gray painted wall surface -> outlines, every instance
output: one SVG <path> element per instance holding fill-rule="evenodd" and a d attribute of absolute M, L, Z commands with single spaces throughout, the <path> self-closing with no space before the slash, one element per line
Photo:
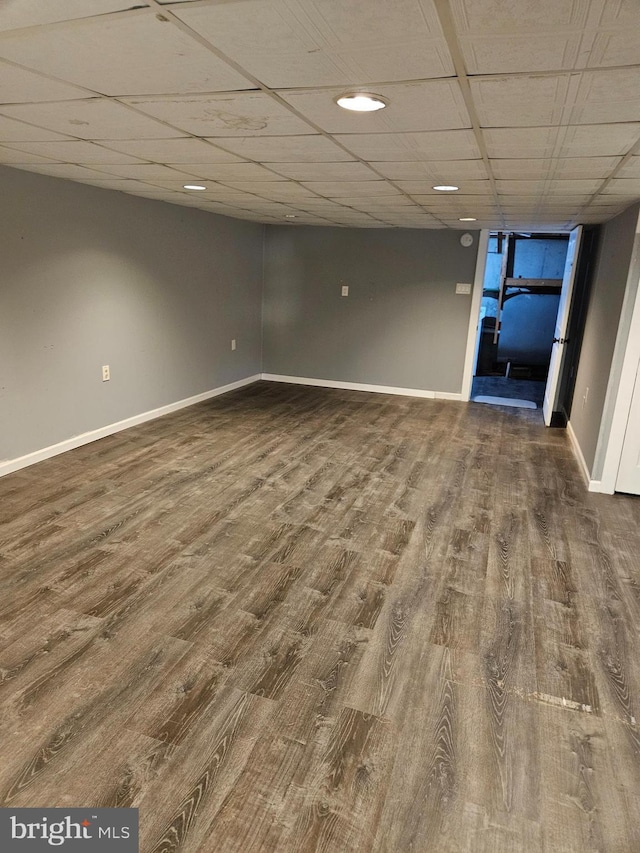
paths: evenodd
<path fill-rule="evenodd" d="M 194 210 L 7 168 L 0 168 L 0 460 L 15 458 L 78 435 L 260 372 L 263 227 Z M 101 365 L 110 364 L 112 381 L 101 382 Z M 237 338 L 238 350 L 231 353 L 230 338 Z"/>
<path fill-rule="evenodd" d="M 263 317 L 263 369 L 266 373 L 455 393 L 461 390 L 471 297 L 455 294 L 456 282 L 473 282 L 478 244 L 478 231 L 471 248 L 460 246 L 460 231 L 385 230 L 282 226 L 267 226 L 265 249 L 265 281 Z M 341 297 L 341 284 L 349 285 L 349 297 Z"/>
<path fill-rule="evenodd" d="M 632 253 L 639 206 L 635 205 L 602 226 L 595 272 L 591 289 L 571 411 L 571 424 L 592 477 L 597 480 L 601 473 L 594 468 L 597 446 L 602 431 L 608 431 L 606 420 L 610 420 L 605 411 L 605 403 L 620 322 L 620 318 Z M 587 388 L 589 389 L 587 401 L 583 407 L 583 399 Z"/>

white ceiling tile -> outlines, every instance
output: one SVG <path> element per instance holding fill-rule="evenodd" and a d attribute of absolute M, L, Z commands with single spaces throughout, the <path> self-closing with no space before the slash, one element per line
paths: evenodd
<path fill-rule="evenodd" d="M 622 178 L 640 178 L 640 156 L 632 156 L 622 167 L 617 174 L 617 177 Z"/>
<path fill-rule="evenodd" d="M 92 180 L 97 181 L 103 180 L 106 176 L 98 171 L 90 168 L 73 164 L 58 164 L 56 163 L 44 164 L 39 163 L 28 166 L 24 166 L 25 169 L 55 177 L 64 178 L 69 180 L 86 181 Z"/>
<path fill-rule="evenodd" d="M 156 99 L 128 98 L 123 101 L 144 113 L 164 121 L 180 129 L 202 137 L 272 136 L 314 134 L 318 132 L 267 94 L 262 92 L 239 92 L 235 93 L 212 95 L 198 95 Z"/>
<path fill-rule="evenodd" d="M 250 194 L 213 181 L 209 181 L 205 183 L 206 191 L 186 191 L 189 196 L 203 200 L 214 198 L 219 200 L 221 196 L 228 200 L 245 200 L 251 197 Z M 167 180 L 162 178 L 149 181 L 149 183 L 159 188 L 184 193 L 184 186 L 187 182 L 184 177 L 180 177 L 176 180 Z"/>
<path fill-rule="evenodd" d="M 125 16 L 105 16 L 59 24 L 52 29 L 10 33 L 0 39 L 0 56 L 28 67 L 107 95 L 157 94 L 179 92 L 207 92 L 254 88 L 254 84 L 170 22 L 161 20 L 150 10 L 144 9 Z"/>
<path fill-rule="evenodd" d="M 260 213 L 264 213 L 275 216 L 282 217 L 288 214 L 295 214 L 297 209 L 293 204 L 286 204 L 270 200 L 255 198 L 246 202 L 243 206 L 249 209 Z"/>
<path fill-rule="evenodd" d="M 472 208 L 475 210 L 494 210 L 497 206 L 491 197 L 477 196 L 459 196 L 455 199 L 435 197 L 433 194 L 429 195 L 415 194 L 411 196 L 414 201 L 424 207 L 431 209 L 439 209 L 443 211 L 464 208 Z"/>
<path fill-rule="evenodd" d="M 52 163 L 56 158 L 49 158 L 32 153 L 7 147 L 0 146 L 0 164 L 14 165 L 38 163 Z"/>
<path fill-rule="evenodd" d="M 352 160 L 352 156 L 330 140 L 320 135 L 295 137 L 295 136 L 248 138 L 227 138 L 216 140 L 217 144 L 230 151 L 251 160 L 267 163 L 289 162 L 293 161 L 304 162 L 335 162 Z"/>
<path fill-rule="evenodd" d="M 511 77 L 503 77 L 471 79 L 470 85 L 480 123 L 484 127 L 532 127 L 559 124 L 562 119 L 571 79 L 570 75 L 551 75 L 547 76 L 525 75 L 518 75 Z"/>
<path fill-rule="evenodd" d="M 491 165 L 494 176 L 498 179 L 525 180 L 543 179 L 549 177 L 560 179 L 583 179 L 596 178 L 605 179 L 620 161 L 621 157 L 580 157 L 576 158 L 554 159 L 496 159 L 491 161 Z"/>
<path fill-rule="evenodd" d="M 368 213 L 364 211 L 350 210 L 345 210 L 344 212 L 333 214 L 331 215 L 331 219 L 336 222 L 339 222 L 345 224 L 363 222 L 369 222 L 376 217 L 370 217 Z"/>
<path fill-rule="evenodd" d="M 336 212 L 340 212 L 344 207 L 341 203 L 318 197 L 312 197 L 314 198 L 296 200 L 295 205 L 297 208 L 311 212 L 315 212 L 321 215 L 329 214 Z"/>
<path fill-rule="evenodd" d="M 493 174 L 496 179 L 509 180 L 528 180 L 543 179 L 547 177 L 553 168 L 554 160 L 550 158 L 548 159 L 492 159 L 490 163 Z"/>
<path fill-rule="evenodd" d="M 106 177 L 110 175 L 128 179 L 132 179 L 142 181 L 148 181 L 164 179 L 169 180 L 181 180 L 187 183 L 187 176 L 180 173 L 162 164 L 154 164 L 139 163 L 137 164 L 103 164 L 99 166 L 99 171 Z"/>
<path fill-rule="evenodd" d="M 244 0 L 200 6 L 183 5 L 174 11 L 181 19 L 265 84 L 273 88 L 305 86 L 362 84 L 368 82 L 446 77 L 453 74 L 453 67 L 433 4 L 428 0 L 396 0 L 392 3 L 381 0 L 338 0 L 324 0 L 320 3 L 306 0 Z"/>
<path fill-rule="evenodd" d="M 365 181 L 376 180 L 378 176 L 365 164 L 354 161 L 341 163 L 276 163 L 271 167 L 274 171 L 287 178 L 300 181 L 342 181 Z"/>
<path fill-rule="evenodd" d="M 562 179 L 554 178 L 546 183 L 545 192 L 552 194 L 563 193 L 561 194 L 573 195 L 585 193 L 591 194 L 597 191 L 602 184 L 602 180 L 598 178 L 582 179 L 575 178 L 571 179 Z"/>
<path fill-rule="evenodd" d="M 328 181 L 314 182 L 305 182 L 304 186 L 308 189 L 322 196 L 335 198 L 340 197 L 383 196 L 400 195 L 400 191 L 392 185 L 383 180 L 378 180 L 374 181 L 340 181 L 332 182 Z"/>
<path fill-rule="evenodd" d="M 296 10 L 282 3 L 265 0 L 245 0 L 245 2 L 236 2 L 176 9 L 175 14 L 216 47 L 271 87 L 293 85 L 323 85 L 342 82 L 340 70 L 322 49 L 322 41 L 317 34 L 306 30 L 304 15 L 295 15 Z"/>
<path fill-rule="evenodd" d="M 523 231 L 529 233 L 548 233 L 546 232 L 561 233 L 564 231 L 569 231 L 573 226 L 573 220 L 562 221 L 554 220 L 545 221 L 536 219 L 530 220 L 515 219 L 515 220 L 505 222 L 505 228 L 515 231 Z"/>
<path fill-rule="evenodd" d="M 112 178 L 107 180 L 96 179 L 96 180 L 91 179 L 83 180 L 83 183 L 88 183 L 99 187 L 105 189 L 130 192 L 134 194 L 139 190 L 144 191 L 150 191 L 149 185 L 143 182 L 132 180 L 116 178 Z"/>
<path fill-rule="evenodd" d="M 223 150 L 204 140 L 188 137 L 162 139 L 122 140 L 115 142 L 105 143 L 105 147 L 142 159 L 168 164 L 189 163 L 239 163 L 243 162 L 242 158 Z"/>
<path fill-rule="evenodd" d="M 231 180 L 225 181 L 225 185 L 238 190 L 252 193 L 278 201 L 285 201 L 313 197 L 314 193 L 299 184 L 286 180 L 278 182 L 266 182 L 262 181 L 248 182 L 243 182 Z"/>
<path fill-rule="evenodd" d="M 594 178 L 605 179 L 617 167 L 621 160 L 619 156 L 615 157 L 592 157 L 558 158 L 554 163 L 553 177 L 559 179 L 579 179 Z"/>
<path fill-rule="evenodd" d="M 384 221 L 390 224 L 393 224 L 399 227 L 428 227 L 438 221 L 434 216 L 424 213 L 405 216 L 401 215 L 395 216 L 394 214 L 384 215 Z"/>
<path fill-rule="evenodd" d="M 483 134 L 490 158 L 502 158 L 513 159 L 522 158 L 545 159 L 553 156 L 558 136 L 558 128 L 539 127 L 515 128 L 509 127 L 505 128 L 488 128 L 483 130 Z"/>
<path fill-rule="evenodd" d="M 569 70 L 575 67 L 580 57 L 581 37 L 580 33 L 566 33 L 548 32 L 541 35 L 532 35 L 520 36 L 512 34 L 504 34 L 488 36 L 461 37 L 461 45 L 466 67 L 469 74 L 493 74 L 519 72 L 525 69 L 531 72 Z"/>
<path fill-rule="evenodd" d="M 521 33 L 552 32 L 564 29 L 572 29 L 584 26 L 589 9 L 589 0 L 538 0 L 534 3 L 529 0 L 464 0 L 450 0 L 453 15 L 460 32 L 517 34 Z"/>
<path fill-rule="evenodd" d="M 481 228 L 488 228 L 495 229 L 502 228 L 502 222 L 498 216 L 492 216 L 494 217 L 482 219 L 478 217 L 472 222 L 462 222 L 457 218 L 452 218 L 442 217 L 440 221 L 448 228 L 456 229 L 464 231 Z"/>
<path fill-rule="evenodd" d="M 431 182 L 419 181 L 398 181 L 398 185 L 401 189 L 410 194 L 432 195 L 436 198 L 441 198 L 443 194 L 433 189 L 433 185 Z M 456 184 L 459 186 L 459 192 L 454 195 L 466 195 L 470 194 L 475 195 L 491 195 L 492 191 L 490 181 L 461 181 Z"/>
<path fill-rule="evenodd" d="M 586 195 L 574 195 L 562 197 L 560 196 L 545 196 L 541 201 L 537 208 L 539 210 L 551 211 L 572 210 L 578 210 L 588 203 L 592 196 Z"/>
<path fill-rule="evenodd" d="M 606 156 L 624 155 L 640 138 L 640 121 L 635 123 L 596 125 L 585 125 L 570 127 L 566 129 L 564 140 L 557 154 L 562 157 Z"/>
<path fill-rule="evenodd" d="M 633 26 L 617 32 L 601 32 L 597 34 L 586 63 L 587 67 L 601 67 L 631 65 L 637 64 L 637 59 L 640 54 L 640 29 L 636 21 Z"/>
<path fill-rule="evenodd" d="M 626 28 L 629 26 L 636 26 L 638 21 L 638 6 L 636 0 L 611 0 L 604 4 L 602 15 L 602 24 L 610 26 L 616 26 Z"/>
<path fill-rule="evenodd" d="M 69 137 L 55 132 L 30 125 L 23 122 L 0 115 L 0 143 L 42 141 L 68 140 Z"/>
<path fill-rule="evenodd" d="M 52 130 L 85 139 L 102 140 L 109 140 L 139 138 L 165 138 L 175 136 L 176 131 L 147 116 L 142 115 L 116 102 L 98 98 L 86 100 L 2 106 L 3 114 Z"/>
<path fill-rule="evenodd" d="M 569 124 L 598 124 L 602 123 L 636 121 L 640 115 L 640 66 L 635 68 L 617 69 L 583 72 L 575 104 L 570 113 Z"/>
<path fill-rule="evenodd" d="M 262 182 L 283 181 L 287 178 L 257 164 L 245 162 L 246 163 L 212 163 L 188 164 L 184 163 L 168 164 L 172 168 L 196 178 L 225 182 L 230 180 Z"/>
<path fill-rule="evenodd" d="M 388 101 L 385 109 L 369 113 L 353 113 L 339 107 L 335 101 L 344 91 L 344 87 L 311 92 L 282 90 L 278 94 L 299 112 L 319 127 L 330 133 L 363 133 L 420 131 L 467 128 L 472 126 L 457 80 L 431 80 L 420 82 L 377 86 L 376 93 Z"/>
<path fill-rule="evenodd" d="M 496 184 L 499 194 L 511 194 L 521 196 L 534 196 L 542 193 L 559 192 L 572 194 L 585 193 L 592 193 L 598 190 L 601 183 L 601 179 L 549 180 L 498 180 Z"/>
<path fill-rule="evenodd" d="M 46 155 L 54 160 L 65 163 L 74 163 L 88 165 L 94 165 L 104 163 L 117 163 L 121 164 L 142 162 L 137 158 L 105 148 L 95 143 L 79 140 L 70 141 L 40 142 L 21 143 L 15 147 L 26 152 L 43 157 Z"/>
<path fill-rule="evenodd" d="M 438 183 L 444 183 L 449 180 L 461 181 L 466 180 L 484 180 L 488 177 L 484 161 L 480 159 L 470 160 L 420 161 L 396 162 L 379 162 L 375 164 L 376 171 L 389 179 L 397 181 L 404 180 L 421 180 L 430 181 L 432 185 Z"/>
<path fill-rule="evenodd" d="M 380 211 L 385 211 L 396 210 L 394 211 L 421 210 L 408 196 L 399 195 L 390 197 L 388 196 L 370 197 L 364 196 L 340 197 L 335 200 L 349 208 L 355 208 L 359 210 Z"/>
<path fill-rule="evenodd" d="M 640 199 L 640 178 L 615 178 L 603 189 L 603 194 L 623 195 L 631 199 Z"/>
<path fill-rule="evenodd" d="M 51 79 L 23 68 L 0 61 L 0 104 L 21 103 L 56 100 L 65 100 L 87 98 L 91 93 L 84 89 Z M 0 10 L 0 21 L 3 15 Z"/>
<path fill-rule="evenodd" d="M 19 2 L 4 2 L 0 14 L 0 31 L 29 27 L 57 22 L 89 17 L 129 9 L 135 6 L 147 6 L 146 0 L 45 0 L 19 0 Z"/>
<path fill-rule="evenodd" d="M 371 162 L 386 161 L 448 159 L 455 160 L 469 158 L 475 159 L 480 157 L 473 132 L 469 130 L 453 130 L 398 134 L 364 134 L 336 135 L 336 139 L 356 155 Z"/>

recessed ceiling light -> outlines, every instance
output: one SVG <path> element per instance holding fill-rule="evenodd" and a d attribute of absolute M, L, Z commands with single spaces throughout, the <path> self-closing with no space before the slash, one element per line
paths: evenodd
<path fill-rule="evenodd" d="M 284 218 L 289 219 L 295 219 L 296 217 L 296 215 L 290 214 L 286 214 Z"/>
<path fill-rule="evenodd" d="M 341 107 L 347 110 L 359 112 L 368 112 L 380 110 L 386 107 L 387 103 L 381 96 L 370 93 L 362 92 L 355 92 L 351 93 L 346 93 L 336 99 L 336 103 Z"/>
<path fill-rule="evenodd" d="M 460 220 L 458 221 L 464 222 L 468 222 L 477 221 L 477 219 L 473 217 L 463 217 L 458 219 Z"/>
<path fill-rule="evenodd" d="M 206 190 L 206 186 L 202 185 L 190 184 L 188 185 L 183 185 L 183 188 L 187 190 L 192 190 L 201 191 Z"/>
<path fill-rule="evenodd" d="M 435 191 L 448 192 L 457 191 L 460 187 L 453 185 L 437 185 L 432 187 Z"/>

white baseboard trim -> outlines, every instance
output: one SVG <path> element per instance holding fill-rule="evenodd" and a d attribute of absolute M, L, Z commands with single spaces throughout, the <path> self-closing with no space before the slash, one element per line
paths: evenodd
<path fill-rule="evenodd" d="M 590 472 L 583 455 L 581 448 L 570 421 L 567 424 L 566 430 L 569 437 L 574 455 L 579 465 L 582 474 L 588 489 L 588 491 L 598 493 L 613 493 L 603 487 L 602 481 L 591 479 Z"/>
<path fill-rule="evenodd" d="M 590 473 L 582 452 L 581 448 L 570 421 L 568 421 L 566 428 L 567 433 L 569 437 L 574 455 L 577 461 L 586 484 L 590 485 Z"/>
<path fill-rule="evenodd" d="M 431 391 L 427 390 L 359 383 L 347 382 L 336 380 L 328 380 L 275 374 L 263 373 L 261 378 L 266 381 L 278 382 L 328 388 L 360 391 L 432 399 L 462 400 L 462 393 Z"/>
<path fill-rule="evenodd" d="M 98 429 L 75 436 L 53 445 L 17 458 L 0 462 L 0 477 L 4 476 L 19 470 L 81 446 L 162 416 L 253 383 L 260 380 L 261 374 L 251 376 L 143 413 Z"/>

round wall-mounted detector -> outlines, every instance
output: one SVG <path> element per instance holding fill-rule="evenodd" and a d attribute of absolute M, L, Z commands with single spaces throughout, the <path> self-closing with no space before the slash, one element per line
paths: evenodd
<path fill-rule="evenodd" d="M 453 185 L 437 185 L 432 187 L 434 190 L 444 192 L 450 192 L 457 191 L 460 187 Z"/>
<path fill-rule="evenodd" d="M 335 99 L 337 104 L 344 109 L 357 112 L 370 112 L 379 110 L 386 107 L 387 103 L 383 97 L 375 94 L 364 92 L 353 92 L 351 93 L 346 93 Z"/>
<path fill-rule="evenodd" d="M 469 233 L 464 233 L 460 238 L 460 242 L 463 247 L 470 247 L 473 243 L 473 236 Z"/>

